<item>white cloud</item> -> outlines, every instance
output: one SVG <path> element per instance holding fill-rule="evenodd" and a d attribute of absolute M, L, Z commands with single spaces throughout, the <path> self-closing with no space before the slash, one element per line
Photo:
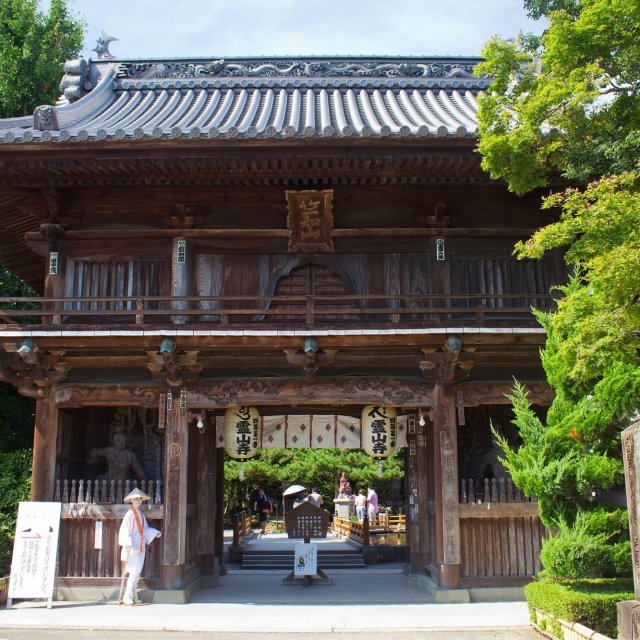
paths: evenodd
<path fill-rule="evenodd" d="M 517 0 L 211 0 L 111 0 L 107 3 L 90 0 L 73 0 L 72 6 L 88 23 L 86 56 L 102 30 L 120 39 L 111 45 L 112 53 L 121 58 L 265 56 L 287 55 L 478 55 L 487 39 L 496 32 L 509 38 L 521 30 L 540 32 L 541 25 L 527 19 Z"/>

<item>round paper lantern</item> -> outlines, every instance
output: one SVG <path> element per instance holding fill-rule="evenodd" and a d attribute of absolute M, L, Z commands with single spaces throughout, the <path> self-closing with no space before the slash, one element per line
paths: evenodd
<path fill-rule="evenodd" d="M 368 405 L 363 408 L 361 424 L 362 424 L 362 442 L 364 451 L 370 456 L 377 460 L 381 460 L 387 458 L 394 452 L 396 445 L 396 418 L 397 414 L 395 408 L 378 405 Z"/>
<path fill-rule="evenodd" d="M 241 406 L 239 407 L 230 407 L 225 411 L 224 422 L 224 437 L 225 449 L 228 455 L 233 458 L 239 460 L 249 459 L 255 456 L 258 448 L 259 420 L 259 412 L 255 407 Z"/>

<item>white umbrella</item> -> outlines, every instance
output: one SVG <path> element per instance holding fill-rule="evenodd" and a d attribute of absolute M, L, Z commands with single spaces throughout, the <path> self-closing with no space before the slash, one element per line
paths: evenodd
<path fill-rule="evenodd" d="M 304 486 L 295 484 L 289 487 L 283 492 L 283 496 L 287 496 L 295 494 L 305 490 L 307 489 Z"/>

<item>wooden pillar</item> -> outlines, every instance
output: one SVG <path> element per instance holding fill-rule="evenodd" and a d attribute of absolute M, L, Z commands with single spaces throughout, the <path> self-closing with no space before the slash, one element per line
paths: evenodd
<path fill-rule="evenodd" d="M 180 589 L 184 584 L 184 577 L 186 549 L 187 485 L 188 435 L 187 412 L 186 407 L 180 408 L 179 391 L 175 389 L 173 407 L 166 415 L 166 432 L 165 436 L 166 448 L 165 473 L 164 481 L 165 495 L 163 532 L 164 540 L 164 549 L 162 573 L 162 584 L 164 589 Z"/>
<path fill-rule="evenodd" d="M 216 503 L 215 526 L 215 554 L 219 564 L 223 564 L 224 548 L 224 449 L 220 447 L 216 449 Z"/>
<path fill-rule="evenodd" d="M 56 298 L 63 298 L 65 294 L 66 250 L 66 243 L 62 238 L 64 234 L 64 230 L 60 225 L 54 224 L 44 224 L 40 226 L 40 231 L 47 243 L 46 266 L 43 297 Z M 57 315 L 54 316 L 48 316 L 43 319 L 43 324 L 60 324 L 61 316 Z M 45 308 L 55 310 L 60 309 L 62 312 L 62 306 L 56 307 L 56 303 L 46 303 Z"/>
<path fill-rule="evenodd" d="M 57 440 L 59 414 L 54 402 L 55 385 L 52 385 L 45 397 L 37 399 L 36 406 L 33 453 L 32 462 L 32 478 L 31 501 L 49 501 L 53 500 L 54 490 Z"/>
<path fill-rule="evenodd" d="M 405 458 L 405 482 L 407 494 L 407 528 L 410 557 L 409 564 L 412 573 L 424 573 L 429 555 L 429 546 L 432 542 L 429 537 L 428 526 L 429 493 L 428 488 L 428 471 L 429 464 L 425 433 L 426 426 L 418 424 L 417 416 L 411 416 L 408 426 L 407 442 L 408 446 L 407 454 Z"/>
<path fill-rule="evenodd" d="M 217 467 L 215 422 L 205 421 L 204 431 L 195 436 L 195 444 L 197 448 L 197 504 L 198 510 L 196 522 L 196 552 L 201 570 L 206 573 L 212 573 L 215 568 L 216 524 L 216 475 Z"/>
<path fill-rule="evenodd" d="M 434 452 L 436 527 L 436 560 L 438 584 L 443 587 L 456 588 L 460 587 L 460 564 L 461 560 L 459 516 L 458 511 L 458 484 L 457 439 L 454 387 L 451 383 L 437 382 L 434 391 Z"/>
<path fill-rule="evenodd" d="M 171 285 L 171 295 L 178 297 L 191 295 L 192 289 L 192 252 L 190 243 L 186 238 L 180 237 L 173 239 L 171 268 L 172 272 Z M 182 301 L 172 301 L 171 308 L 181 310 L 189 308 L 189 303 Z M 174 315 L 171 320 L 176 324 L 185 324 L 188 316 L 180 315 Z"/>

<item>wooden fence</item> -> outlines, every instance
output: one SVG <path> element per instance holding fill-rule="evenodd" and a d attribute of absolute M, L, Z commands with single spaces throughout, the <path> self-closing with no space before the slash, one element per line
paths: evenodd
<path fill-rule="evenodd" d="M 348 520 L 334 516 L 333 521 L 333 530 L 337 533 L 366 546 L 370 544 L 369 531 L 369 522 L 366 516 L 362 522 Z"/>
<path fill-rule="evenodd" d="M 251 533 L 253 518 L 250 510 L 244 510 L 233 515 L 233 546 L 239 546 L 242 542 L 243 538 Z"/>
<path fill-rule="evenodd" d="M 124 499 L 134 488 L 139 488 L 150 496 L 149 504 L 162 504 L 162 481 L 132 481 L 115 481 L 84 479 L 55 479 L 54 501 L 66 504 L 89 503 L 122 504 Z"/>

